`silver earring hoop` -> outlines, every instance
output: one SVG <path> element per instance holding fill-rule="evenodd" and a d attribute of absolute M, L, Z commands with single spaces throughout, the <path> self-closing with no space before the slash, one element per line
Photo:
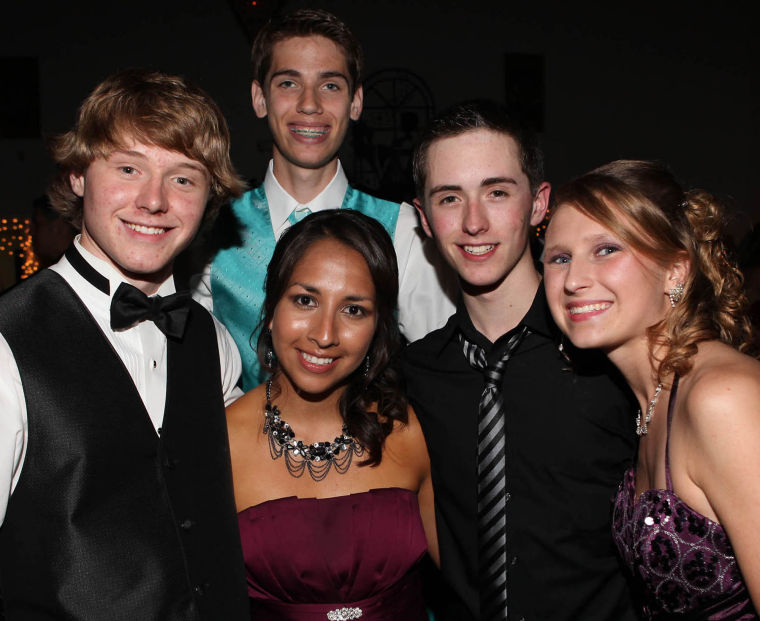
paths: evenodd
<path fill-rule="evenodd" d="M 668 295 L 670 299 L 671 306 L 674 307 L 682 300 L 684 291 L 684 283 L 678 283 L 668 291 Z"/>

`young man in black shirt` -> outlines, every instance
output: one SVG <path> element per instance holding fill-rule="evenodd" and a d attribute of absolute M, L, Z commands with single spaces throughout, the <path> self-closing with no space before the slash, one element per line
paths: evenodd
<path fill-rule="evenodd" d="M 435 119 L 423 136 L 415 156 L 414 171 L 419 199 L 415 201 L 424 229 L 459 276 L 462 295 L 456 312 L 444 327 L 406 348 L 405 371 L 410 397 L 422 423 L 431 455 L 443 578 L 452 587 L 441 615 L 448 619 L 510 619 L 532 621 L 633 619 L 626 582 L 618 567 L 610 533 L 610 499 L 634 453 L 634 406 L 599 355 L 569 351 L 549 314 L 539 273 L 532 258 L 529 240 L 546 213 L 551 188 L 543 179 L 542 156 L 534 136 L 514 123 L 500 107 L 482 101 L 456 106 Z"/>

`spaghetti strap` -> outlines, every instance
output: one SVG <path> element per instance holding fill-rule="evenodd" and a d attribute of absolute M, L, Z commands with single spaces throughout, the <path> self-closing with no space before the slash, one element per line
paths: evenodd
<path fill-rule="evenodd" d="M 667 418 L 667 431 L 666 446 L 665 465 L 666 485 L 668 492 L 673 492 L 673 487 L 671 478 L 669 454 L 670 434 L 674 408 L 677 392 L 679 380 L 679 376 L 677 374 L 674 378 L 669 399 Z"/>

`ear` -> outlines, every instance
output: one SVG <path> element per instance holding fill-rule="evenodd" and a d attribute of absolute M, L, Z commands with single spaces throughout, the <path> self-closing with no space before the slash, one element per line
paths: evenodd
<path fill-rule="evenodd" d="M 84 193 L 85 183 L 84 174 L 79 175 L 72 172 L 69 177 L 69 182 L 72 190 L 79 198 L 83 197 Z"/>
<path fill-rule="evenodd" d="M 678 284 L 685 284 L 691 271 L 690 261 L 687 254 L 685 252 L 678 257 L 668 270 L 666 284 L 666 293 Z"/>
<path fill-rule="evenodd" d="M 252 106 L 258 118 L 263 118 L 267 116 L 267 106 L 265 94 L 263 88 L 257 80 L 253 80 L 251 88 Z"/>
<path fill-rule="evenodd" d="M 432 238 L 434 237 L 423 206 L 421 202 L 418 198 L 413 199 L 413 203 L 419 215 L 422 227 L 428 237 Z"/>
<path fill-rule="evenodd" d="M 542 182 L 534 196 L 532 205 L 530 221 L 531 226 L 537 226 L 544 220 L 548 208 L 551 189 L 550 183 Z"/>
<path fill-rule="evenodd" d="M 355 90 L 350 106 L 350 119 L 354 121 L 358 120 L 361 114 L 363 107 L 363 90 L 361 85 Z"/>

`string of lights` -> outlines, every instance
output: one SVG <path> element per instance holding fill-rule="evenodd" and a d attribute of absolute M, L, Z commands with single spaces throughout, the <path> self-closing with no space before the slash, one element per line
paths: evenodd
<path fill-rule="evenodd" d="M 26 218 L 14 218 L 0 218 L 0 256 L 18 257 L 22 262 L 20 270 L 20 279 L 26 279 L 39 269 L 39 263 L 32 250 L 30 228 L 30 220 Z"/>

